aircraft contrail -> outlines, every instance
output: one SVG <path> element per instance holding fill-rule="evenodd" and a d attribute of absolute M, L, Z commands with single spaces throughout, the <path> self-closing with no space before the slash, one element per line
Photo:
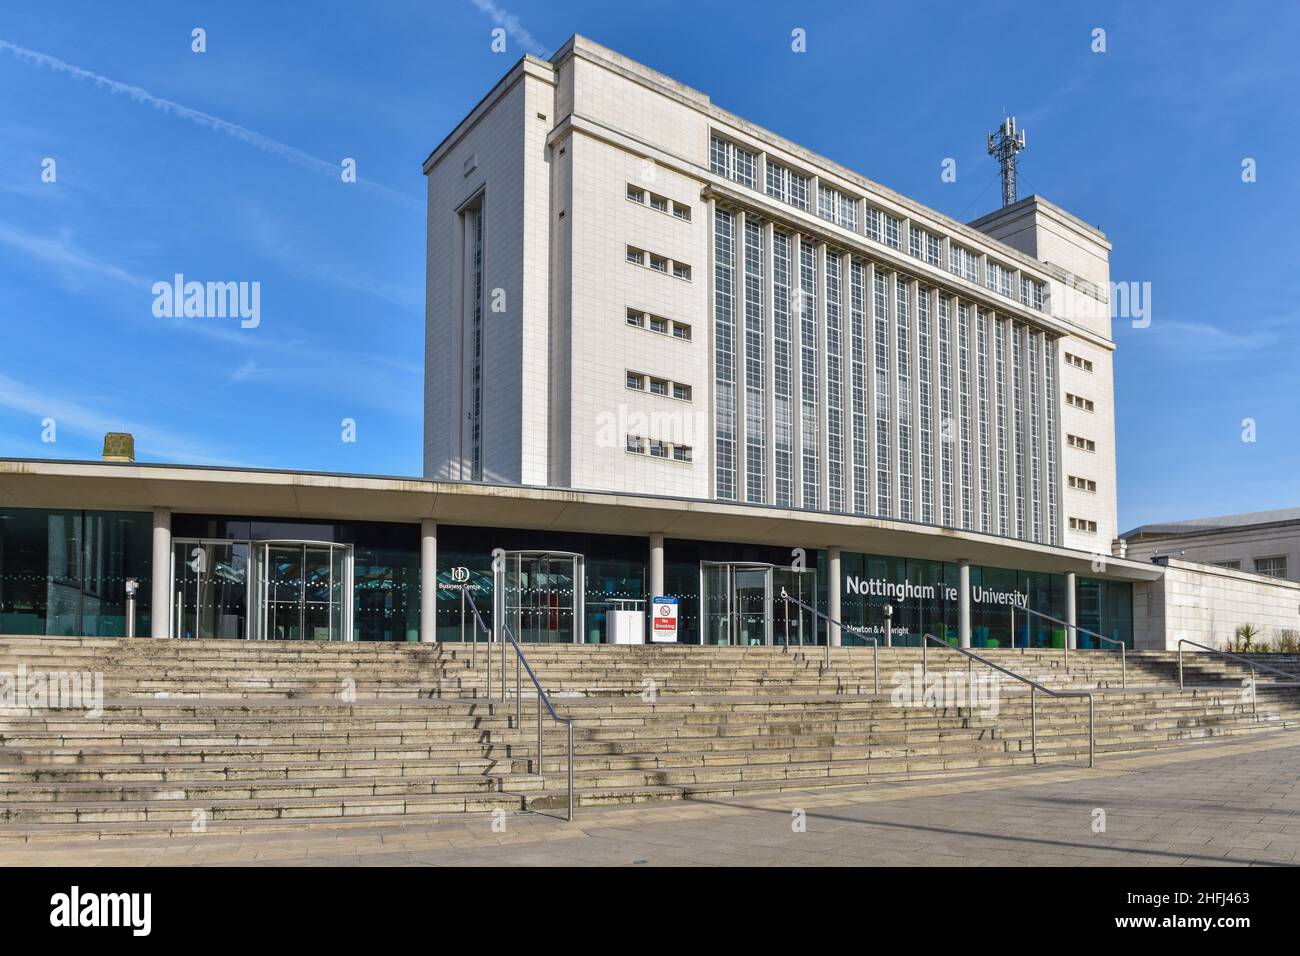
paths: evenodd
<path fill-rule="evenodd" d="M 126 84 L 81 68 L 49 55 L 28 49 L 0 39 L 0 49 L 11 53 L 21 60 L 91 82 L 113 94 L 126 96 L 136 102 L 232 137 L 271 155 L 284 159 L 308 170 L 339 177 L 341 168 L 339 164 L 317 158 L 297 148 L 275 140 L 242 126 L 157 96 L 140 87 Z M 423 203 L 419 199 L 385 186 L 357 178 L 357 184 L 374 193 L 415 208 L 423 208 Z"/>

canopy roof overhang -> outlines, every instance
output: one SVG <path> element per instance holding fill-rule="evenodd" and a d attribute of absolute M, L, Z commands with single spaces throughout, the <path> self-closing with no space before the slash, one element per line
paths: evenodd
<path fill-rule="evenodd" d="M 349 521 L 418 522 L 426 518 L 447 524 L 643 536 L 659 533 L 667 537 L 808 548 L 838 547 L 851 552 L 951 561 L 966 560 L 980 565 L 1134 581 L 1161 579 L 1164 570 L 1157 565 L 977 533 L 886 519 L 650 495 L 343 474 L 156 464 L 0 459 L 0 507 L 140 511 L 162 509 L 193 514 Z"/>

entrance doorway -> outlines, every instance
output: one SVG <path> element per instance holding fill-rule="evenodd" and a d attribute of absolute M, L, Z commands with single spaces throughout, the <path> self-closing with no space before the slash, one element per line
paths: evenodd
<path fill-rule="evenodd" d="M 816 595 L 815 570 L 747 562 L 701 562 L 701 643 L 717 645 L 800 645 L 817 643 L 818 628 L 811 615 L 793 603 L 788 606 L 781 596 L 783 587 L 791 597 L 815 606 Z"/>
<path fill-rule="evenodd" d="M 171 633 L 176 637 L 200 639 L 306 640 L 339 641 L 352 639 L 352 550 L 349 546 L 324 542 L 296 541 L 232 541 L 178 539 L 173 542 Z"/>
<path fill-rule="evenodd" d="M 499 554 L 494 562 L 494 591 L 497 613 L 521 643 L 580 643 L 584 621 L 585 564 L 583 555 L 571 552 L 551 551 L 511 551 Z"/>

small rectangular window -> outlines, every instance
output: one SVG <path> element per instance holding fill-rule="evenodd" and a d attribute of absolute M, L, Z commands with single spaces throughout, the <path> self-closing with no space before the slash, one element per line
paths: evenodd
<path fill-rule="evenodd" d="M 626 192 L 626 198 L 631 201 L 644 204 L 645 199 L 645 194 L 643 190 L 628 184 Z"/>
<path fill-rule="evenodd" d="M 628 325 L 639 327 L 644 327 L 644 314 L 628 309 L 626 316 L 626 321 Z"/>
<path fill-rule="evenodd" d="M 675 217 L 689 222 L 691 219 L 691 212 L 690 207 L 674 202 L 672 208 L 672 212 Z"/>
<path fill-rule="evenodd" d="M 686 280 L 690 280 L 691 276 L 691 271 L 690 266 L 679 263 L 674 263 L 673 268 L 673 273 L 675 277 Z"/>
<path fill-rule="evenodd" d="M 628 246 L 626 250 L 626 258 L 627 262 L 635 264 L 641 264 L 643 260 L 643 254 L 641 250 Z"/>
<path fill-rule="evenodd" d="M 650 393 L 657 395 L 667 395 L 669 382 L 661 379 L 650 378 Z"/>
<path fill-rule="evenodd" d="M 632 372 L 626 372 L 626 387 L 630 389 L 639 390 L 644 390 L 644 378 L 641 374 Z"/>
<path fill-rule="evenodd" d="M 678 400 L 689 401 L 691 398 L 691 390 L 689 386 L 678 383 L 673 383 L 673 397 Z"/>
<path fill-rule="evenodd" d="M 638 454 L 644 454 L 644 448 L 642 440 L 639 436 L 628 435 L 626 438 L 626 450 L 631 453 Z"/>
<path fill-rule="evenodd" d="M 651 194 L 650 199 L 650 206 L 657 211 L 667 213 L 668 211 L 668 200 L 659 196 Z"/>
<path fill-rule="evenodd" d="M 691 340 L 691 330 L 690 326 L 679 323 L 673 323 L 673 335 L 680 339 Z"/>
<path fill-rule="evenodd" d="M 650 259 L 650 267 L 655 271 L 667 273 L 668 269 L 668 259 L 651 254 Z"/>
<path fill-rule="evenodd" d="M 664 458 L 668 458 L 668 447 L 666 443 L 658 440 L 652 440 L 650 444 L 650 453 L 652 457 Z"/>
<path fill-rule="evenodd" d="M 666 334 L 667 330 L 667 320 L 656 317 L 651 317 L 650 322 L 650 330 L 657 333 Z"/>
<path fill-rule="evenodd" d="M 1254 559 L 1255 573 L 1272 577 L 1283 578 L 1287 577 L 1287 560 L 1285 556 L 1274 556 Z"/>
<path fill-rule="evenodd" d="M 678 461 L 685 462 L 689 462 L 692 460 L 691 453 L 691 448 L 688 446 L 677 445 L 673 447 L 673 458 Z"/>

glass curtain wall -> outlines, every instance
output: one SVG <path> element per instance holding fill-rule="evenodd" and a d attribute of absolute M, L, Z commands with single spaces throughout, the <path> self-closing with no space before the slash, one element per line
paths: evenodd
<path fill-rule="evenodd" d="M 137 591 L 136 634 L 150 633 L 152 518 L 150 513 L 30 509 L 0 509 L 0 634 L 113 637 L 126 635 L 126 580 L 133 577 L 140 583 Z"/>

